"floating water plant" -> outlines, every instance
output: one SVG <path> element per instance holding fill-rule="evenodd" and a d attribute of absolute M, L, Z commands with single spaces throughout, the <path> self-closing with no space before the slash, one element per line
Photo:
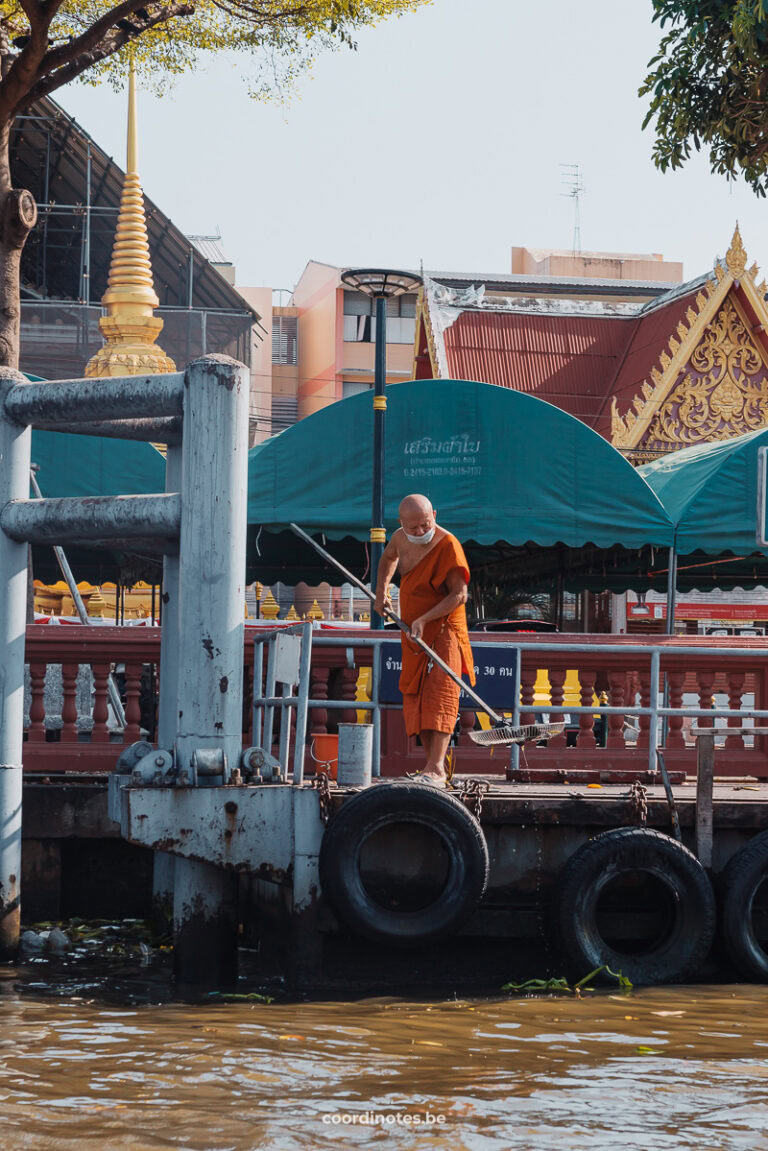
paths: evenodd
<path fill-rule="evenodd" d="M 632 982 L 620 972 L 615 972 L 607 965 L 602 965 L 589 973 L 576 983 L 572 985 L 563 977 L 546 979 L 534 978 L 521 982 L 509 982 L 503 985 L 500 990 L 521 993 L 564 993 L 579 996 L 583 990 L 592 990 L 592 985 L 599 975 L 605 973 L 608 977 L 616 979 L 622 991 L 630 991 L 634 988 Z"/>
<path fill-rule="evenodd" d="M 260 1002 L 268 1004 L 274 1002 L 273 997 L 255 992 L 241 993 L 231 992 L 211 991 L 207 993 L 206 999 L 214 999 L 221 1002 Z"/>

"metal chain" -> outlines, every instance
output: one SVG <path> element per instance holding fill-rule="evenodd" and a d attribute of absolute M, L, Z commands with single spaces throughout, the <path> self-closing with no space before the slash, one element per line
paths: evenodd
<path fill-rule="evenodd" d="M 646 827 L 648 814 L 647 795 L 647 789 L 639 780 L 635 779 L 630 786 L 629 796 L 630 804 L 635 823 Z"/>
<path fill-rule="evenodd" d="M 327 773 L 320 771 L 314 777 L 313 787 L 318 790 L 320 815 L 322 822 L 326 825 L 330 822 L 332 811 L 329 780 Z"/>
<path fill-rule="evenodd" d="M 481 815 L 484 795 L 489 791 L 490 785 L 487 780 L 470 779 L 463 782 L 459 795 L 459 798 L 464 802 L 474 817 L 479 823 Z"/>

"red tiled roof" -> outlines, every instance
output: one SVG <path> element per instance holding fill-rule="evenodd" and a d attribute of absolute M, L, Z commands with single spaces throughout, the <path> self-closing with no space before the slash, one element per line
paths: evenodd
<path fill-rule="evenodd" d="M 450 376 L 457 379 L 477 380 L 528 392 L 565 410 L 593 427 L 602 410 L 628 341 L 637 323 L 634 318 L 539 314 L 514 312 L 486 312 L 466 310 L 444 332 L 445 355 Z"/>

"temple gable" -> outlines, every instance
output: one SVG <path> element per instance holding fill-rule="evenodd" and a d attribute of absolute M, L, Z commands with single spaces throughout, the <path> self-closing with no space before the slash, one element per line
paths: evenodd
<path fill-rule="evenodd" d="M 746 270 L 746 255 L 737 226 L 724 266 L 718 264 L 714 275 L 696 299 L 696 309 L 689 308 L 685 320 L 669 338 L 669 354 L 665 349 L 629 411 L 621 415 L 615 397 L 612 402 L 611 441 L 635 462 L 643 462 L 676 449 L 730 438 L 768 425 L 768 347 L 765 333 L 768 326 L 768 311 L 764 299 L 766 284 L 755 285 L 757 266 Z"/>

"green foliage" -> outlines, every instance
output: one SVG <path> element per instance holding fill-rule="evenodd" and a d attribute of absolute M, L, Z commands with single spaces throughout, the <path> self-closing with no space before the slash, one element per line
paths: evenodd
<path fill-rule="evenodd" d="M 344 46 L 355 49 L 355 34 L 388 18 L 415 10 L 431 0 L 0 0 L 0 51 L 6 50 L 14 64 L 9 75 L 0 83 L 0 114 L 5 102 L 3 88 L 13 96 L 12 112 L 17 113 L 34 100 L 78 78 L 94 84 L 106 80 L 120 88 L 126 80 L 128 58 L 132 55 L 138 74 L 161 93 L 171 77 L 196 67 L 211 53 L 228 52 L 249 57 L 243 68 L 254 95 L 261 97 L 289 94 L 298 76 L 321 52 Z"/>
<path fill-rule="evenodd" d="M 664 32 L 657 55 L 649 62 L 650 71 L 638 93 L 651 98 L 643 128 L 653 121 L 655 133 L 654 162 L 663 171 L 681 167 L 694 151 L 707 150 L 712 171 L 733 178 L 741 173 L 757 194 L 764 196 L 768 190 L 768 6 L 765 0 L 653 0 L 654 18 Z"/>

